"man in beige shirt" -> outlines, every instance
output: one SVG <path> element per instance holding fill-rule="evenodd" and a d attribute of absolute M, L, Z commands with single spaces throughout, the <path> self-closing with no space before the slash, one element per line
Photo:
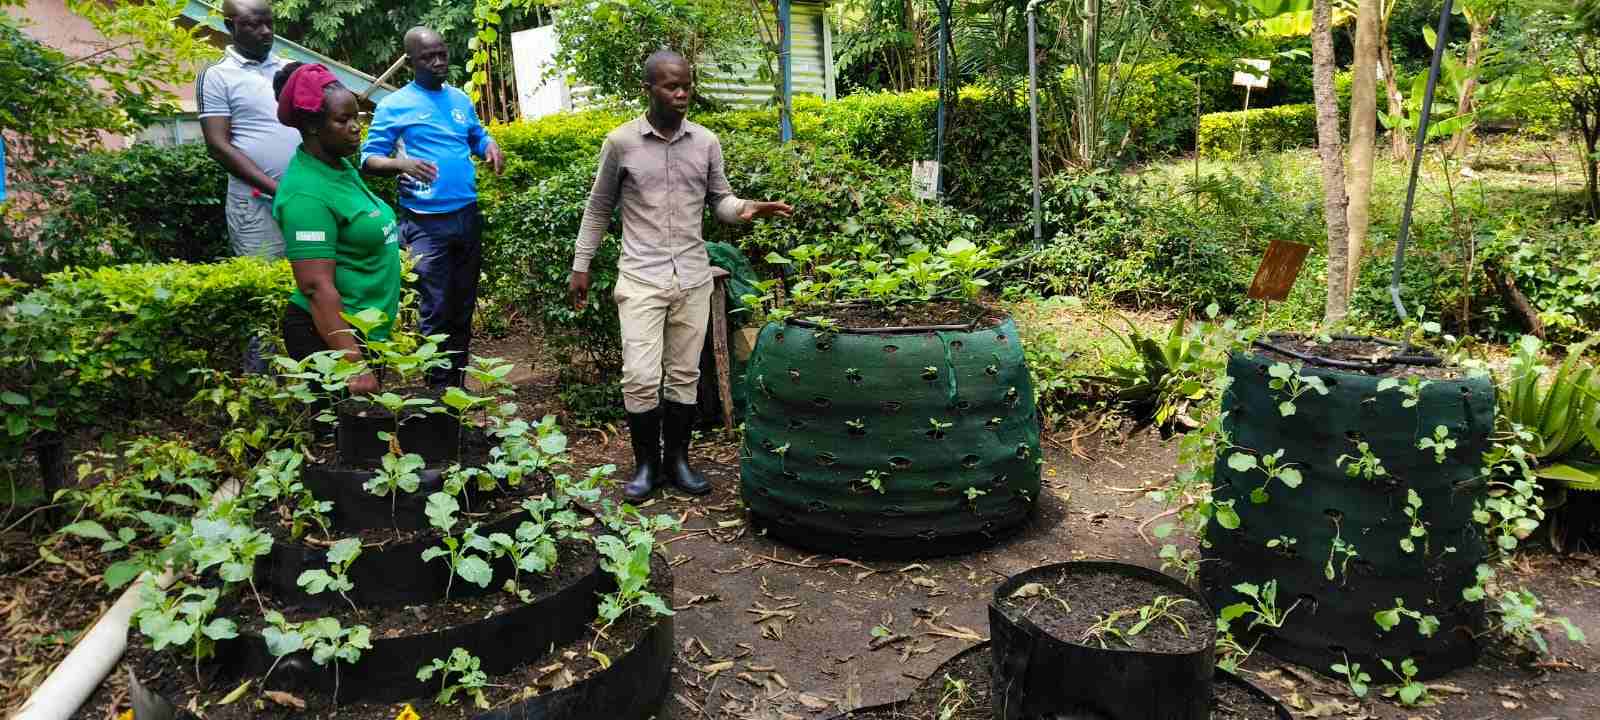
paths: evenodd
<path fill-rule="evenodd" d="M 679 54 L 664 50 L 652 54 L 644 63 L 643 84 L 648 100 L 648 112 L 610 132 L 601 150 L 599 167 L 576 245 L 569 290 L 579 311 L 586 306 L 590 283 L 589 266 L 620 201 L 623 226 L 622 249 L 614 298 L 618 307 L 623 347 L 623 389 L 636 467 L 623 489 L 628 498 L 645 498 L 664 480 L 687 494 L 702 495 L 711 490 L 708 480 L 689 465 L 687 455 L 696 412 L 696 390 L 713 286 L 710 265 L 701 232 L 704 209 L 710 203 L 718 220 L 732 225 L 766 217 L 788 217 L 793 209 L 785 203 L 749 201 L 735 197 L 726 177 L 720 141 L 711 131 L 684 118 L 694 89 L 689 63 Z"/>

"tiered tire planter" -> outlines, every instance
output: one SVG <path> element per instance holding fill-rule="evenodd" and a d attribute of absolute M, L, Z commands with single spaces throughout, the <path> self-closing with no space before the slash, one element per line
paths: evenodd
<path fill-rule="evenodd" d="M 611 646 L 606 665 L 586 661 L 600 594 L 615 590 L 615 580 L 599 568 L 594 547 L 586 538 L 561 541 L 557 566 L 548 577 L 523 571 L 519 578 L 533 599 L 527 603 L 499 589 L 512 575 L 512 566 L 504 558 L 493 563 L 494 577 L 485 589 L 456 577 L 448 601 L 443 600 L 450 568 L 441 561 L 423 562 L 421 552 L 441 539 L 423 515 L 424 498 L 439 487 L 439 469 L 457 455 L 454 423 L 428 431 L 448 436 L 449 442 L 419 442 L 403 448 L 423 454 L 429 466 L 419 492 L 401 496 L 392 517 L 390 499 L 368 495 L 360 485 L 372 475 L 376 459 L 346 445 L 347 433 L 340 434 L 339 463 L 305 467 L 303 482 L 320 500 L 334 501 L 333 538 L 361 537 L 365 548 L 347 571 L 356 588 L 346 594 L 360 615 L 335 591 L 309 595 L 295 583 L 303 569 L 327 568 L 325 542 L 277 540 L 271 553 L 257 563 L 254 580 L 269 609 L 337 618 L 344 627 L 374 621 L 371 645 L 355 663 L 316 664 L 305 649 L 276 661 L 268 651 L 255 603 L 248 591 L 222 611 L 240 620 L 240 637 L 218 643 L 215 656 L 199 665 L 206 687 L 196 689 L 194 664 L 180 651 L 151 652 L 137 629 L 130 631 L 127 664 L 154 701 L 186 718 L 191 701 L 204 708 L 206 718 L 329 717 L 392 720 L 400 703 L 414 704 L 424 718 L 580 720 L 608 718 L 643 720 L 656 715 L 668 689 L 674 650 L 672 617 L 626 616 L 610 629 Z M 419 682 L 416 671 L 437 658 L 448 658 L 455 647 L 476 655 L 493 686 L 539 690 L 500 699 L 490 711 L 480 711 L 464 698 L 451 707 L 431 705 L 440 681 Z M 469 522 L 482 522 L 478 533 L 511 532 L 528 516 L 518 508 L 523 499 L 548 489 L 544 478 L 516 489 L 467 496 L 456 532 Z M 673 579 L 665 562 L 653 557 L 650 590 L 670 599 Z M 304 709 L 261 702 L 260 690 L 283 691 L 308 704 Z M 228 705 L 216 701 L 248 679 L 254 690 Z M 576 670 L 562 681 L 547 682 L 554 666 Z"/>
<path fill-rule="evenodd" d="M 858 557 L 912 557 L 967 552 L 990 543 L 1023 525 L 1033 513 L 1040 487 L 1040 435 L 1031 382 L 1016 324 L 1008 317 L 974 310 L 979 319 L 968 324 L 918 327 L 825 329 L 807 321 L 771 322 L 761 330 L 746 373 L 749 401 L 741 466 L 743 499 L 755 522 L 776 538 L 802 547 Z"/>
<path fill-rule="evenodd" d="M 1247 681 L 1212 667 L 1215 617 L 1203 598 L 1176 580 L 1153 570 L 1111 562 L 1070 562 L 1031 569 L 1009 579 L 996 589 L 989 606 L 991 642 L 978 644 L 944 663 L 904 700 L 845 713 L 833 720 L 891 720 L 899 718 L 949 717 L 953 720 L 1003 720 L 1059 717 L 1104 720 L 1292 720 L 1287 709 Z M 1158 619 L 1132 640 L 1144 649 L 1131 647 L 1106 634 L 1106 646 L 1084 635 L 1088 624 L 1114 611 L 1133 611 L 1162 595 L 1186 601 L 1178 606 L 1190 635 L 1172 634 L 1168 619 Z M 1121 615 L 1114 625 L 1125 632 L 1139 619 L 1135 615 Z M 1150 636 L 1167 631 L 1166 638 L 1146 643 Z M 952 682 L 962 683 L 961 691 L 952 690 Z"/>
<path fill-rule="evenodd" d="M 1274 336 L 1249 352 L 1235 353 L 1228 365 L 1231 386 L 1224 397 L 1225 430 L 1235 447 L 1221 451 L 1215 465 L 1214 501 L 1232 502 L 1241 524 L 1231 531 L 1212 518 L 1200 574 L 1214 607 L 1246 600 L 1232 587 L 1276 580 L 1279 608 L 1298 603 L 1281 629 L 1268 631 L 1259 649 L 1325 673 L 1346 658 L 1383 674 L 1382 660 L 1415 660 L 1419 678 L 1430 678 L 1474 662 L 1479 649 L 1473 635 L 1483 624 L 1482 602 L 1464 602 L 1463 590 L 1475 585 L 1475 569 L 1485 556 L 1480 533 L 1472 518 L 1475 501 L 1481 497 L 1480 466 L 1495 419 L 1495 388 L 1490 379 L 1441 366 L 1435 357 L 1400 357 L 1394 344 L 1367 338 L 1339 338 L 1328 344 L 1291 336 Z M 1228 461 L 1237 451 L 1259 456 L 1281 451 L 1278 465 L 1291 464 L 1302 474 L 1300 487 L 1290 488 L 1273 479 L 1267 503 L 1253 503 L 1251 495 L 1267 478 L 1259 469 L 1237 470 Z M 1330 393 L 1307 392 L 1294 402 L 1295 412 L 1286 418 L 1279 409 L 1286 392 L 1271 387 L 1270 369 L 1279 362 L 1299 367 L 1298 376 L 1320 377 Z M 1374 621 L 1374 613 L 1394 608 L 1398 597 L 1407 609 L 1438 617 L 1440 629 L 1426 638 L 1410 618 L 1386 633 Z M 1384 475 L 1351 477 L 1338 460 L 1342 456 L 1360 457 L 1360 441 L 1383 464 Z M 1440 460 L 1430 447 L 1418 447 L 1442 425 L 1455 445 Z M 1412 535 L 1408 490 L 1422 502 L 1416 518 L 1426 534 Z M 1409 537 L 1415 549 L 1407 552 L 1400 543 Z M 1335 540 L 1359 556 L 1336 549 Z M 1412 379 L 1426 379 L 1417 391 Z"/>

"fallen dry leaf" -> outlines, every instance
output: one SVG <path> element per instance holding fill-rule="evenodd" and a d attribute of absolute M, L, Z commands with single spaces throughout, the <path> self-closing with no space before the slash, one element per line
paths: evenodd
<path fill-rule="evenodd" d="M 808 693 L 801 693 L 798 697 L 799 702 L 807 709 L 813 712 L 820 712 L 831 708 L 831 703 L 823 699 Z"/>
<path fill-rule="evenodd" d="M 1037 596 L 1045 589 L 1041 583 L 1031 582 L 1023 585 L 1011 594 L 1009 598 L 1029 598 Z"/>
<path fill-rule="evenodd" d="M 293 708 L 298 710 L 302 710 L 306 708 L 306 702 L 300 698 L 287 692 L 281 691 L 267 691 L 263 693 L 266 698 L 279 705 Z"/>

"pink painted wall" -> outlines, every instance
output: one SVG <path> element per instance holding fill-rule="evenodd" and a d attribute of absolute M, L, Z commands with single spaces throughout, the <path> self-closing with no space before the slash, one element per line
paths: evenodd
<path fill-rule="evenodd" d="M 65 0 L 27 0 L 22 8 L 11 7 L 0 10 L 22 20 L 24 32 L 43 43 L 62 51 L 70 57 L 79 57 L 108 47 L 105 38 L 96 31 L 89 22 L 69 10 Z M 188 113 L 197 110 L 193 79 L 181 85 L 168 87 L 176 96 L 180 106 Z M 109 148 L 118 148 L 126 146 L 128 139 L 107 134 L 104 145 Z M 207 32 L 213 44 L 220 48 L 226 44 L 226 38 Z"/>

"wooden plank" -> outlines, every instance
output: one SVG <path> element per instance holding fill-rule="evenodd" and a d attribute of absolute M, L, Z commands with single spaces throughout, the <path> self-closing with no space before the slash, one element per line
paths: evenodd
<path fill-rule="evenodd" d="M 1269 245 L 1256 272 L 1248 292 L 1250 298 L 1269 301 L 1281 301 L 1286 299 L 1297 278 L 1310 247 L 1304 244 L 1278 240 L 1273 240 Z"/>
<path fill-rule="evenodd" d="M 731 372 L 726 302 L 727 271 L 718 267 L 714 272 L 715 279 L 710 308 L 712 326 L 713 350 L 716 365 L 718 392 L 721 403 L 725 429 L 731 433 L 735 428 L 731 384 Z"/>

